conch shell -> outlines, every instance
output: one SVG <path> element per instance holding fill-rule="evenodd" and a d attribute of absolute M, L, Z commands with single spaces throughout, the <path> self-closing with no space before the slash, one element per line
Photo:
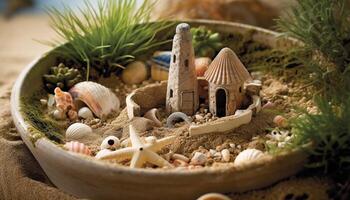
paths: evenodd
<path fill-rule="evenodd" d="M 94 82 L 88 81 L 84 81 L 86 82 L 81 82 L 77 84 L 72 88 L 68 92 L 73 96 L 74 100 L 79 100 L 85 103 L 97 117 L 102 118 L 114 111 L 119 112 L 120 102 L 116 95 L 109 90 L 109 89 L 102 85 Z"/>
<path fill-rule="evenodd" d="M 73 141 L 66 143 L 64 146 L 67 150 L 71 152 L 78 153 L 86 155 L 91 155 L 91 151 L 90 150 L 87 146 L 82 143 L 76 141 Z"/>
<path fill-rule="evenodd" d="M 77 113 L 75 109 L 75 106 L 73 102 L 73 99 L 70 93 L 62 91 L 59 87 L 56 87 L 54 91 L 55 95 L 55 99 L 57 110 L 64 114 L 67 114 L 70 120 L 75 120 L 77 117 Z"/>

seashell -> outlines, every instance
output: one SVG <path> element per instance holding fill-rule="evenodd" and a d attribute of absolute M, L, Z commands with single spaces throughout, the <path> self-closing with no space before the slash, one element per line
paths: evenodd
<path fill-rule="evenodd" d="M 48 102 L 47 99 L 40 99 L 40 102 L 42 106 L 47 106 Z"/>
<path fill-rule="evenodd" d="M 187 163 L 191 160 L 189 158 L 181 154 L 176 154 L 176 153 L 172 155 L 172 159 L 176 160 L 180 160 L 186 162 Z"/>
<path fill-rule="evenodd" d="M 58 120 L 62 120 L 66 119 L 66 117 L 65 113 L 64 113 L 61 111 L 56 109 L 53 113 L 53 117 Z"/>
<path fill-rule="evenodd" d="M 195 152 L 194 156 L 192 158 L 190 163 L 193 165 L 204 165 L 206 163 L 207 159 L 206 155 L 200 152 Z"/>
<path fill-rule="evenodd" d="M 159 119 L 159 113 L 157 108 L 154 108 L 150 110 L 146 112 L 147 113 L 143 116 L 146 118 L 151 120 L 159 127 L 163 126 L 162 125 L 162 123 Z"/>
<path fill-rule="evenodd" d="M 83 107 L 79 109 L 78 114 L 79 117 L 85 119 L 91 119 L 93 118 L 93 114 L 91 110 L 87 107 Z"/>
<path fill-rule="evenodd" d="M 251 80 L 251 76 L 245 67 L 234 52 L 228 48 L 223 48 L 216 57 L 210 65 L 208 69 L 205 73 L 204 76 L 208 82 L 217 84 L 218 85 L 241 85 L 248 80 Z"/>
<path fill-rule="evenodd" d="M 66 131 L 66 135 L 65 135 L 67 140 L 69 141 L 73 140 L 77 140 L 87 136 L 88 135 L 92 133 L 92 129 L 88 125 L 81 123 L 74 123 L 68 127 Z"/>
<path fill-rule="evenodd" d="M 157 139 L 155 136 L 149 136 L 145 138 L 145 142 L 149 144 L 153 144 L 156 143 Z"/>
<path fill-rule="evenodd" d="M 116 95 L 107 88 L 106 87 L 94 82 L 89 81 L 85 81 L 77 84 L 72 88 L 68 91 L 72 94 L 73 98 L 79 100 L 83 101 L 91 110 L 97 117 L 102 118 L 106 116 L 112 112 L 113 111 L 119 112 L 120 102 Z"/>
<path fill-rule="evenodd" d="M 216 193 L 210 193 L 203 195 L 196 200 L 230 200 L 232 199 L 227 196 L 222 194 Z"/>
<path fill-rule="evenodd" d="M 273 103 L 269 101 L 264 105 L 263 105 L 262 109 L 271 109 L 275 108 L 276 105 Z"/>
<path fill-rule="evenodd" d="M 274 123 L 279 127 L 286 127 L 287 125 L 287 119 L 284 117 L 280 115 L 277 115 L 273 120 Z"/>
<path fill-rule="evenodd" d="M 224 149 L 221 151 L 222 159 L 224 162 L 229 162 L 230 160 L 230 151 L 228 149 Z"/>
<path fill-rule="evenodd" d="M 71 152 L 78 153 L 86 155 L 91 155 L 91 151 L 90 150 L 85 144 L 75 141 L 72 141 L 67 143 L 63 146 L 67 149 L 67 150 Z"/>
<path fill-rule="evenodd" d="M 234 165 L 235 166 L 237 166 L 251 161 L 256 160 L 264 156 L 264 153 L 262 151 L 255 149 L 247 149 L 238 154 L 239 155 L 235 158 Z"/>
<path fill-rule="evenodd" d="M 54 91 L 55 95 L 55 100 L 57 109 L 65 113 L 66 112 L 69 110 L 73 109 L 74 111 L 75 107 L 75 106 L 73 102 L 73 99 L 70 93 L 66 92 L 64 92 L 58 87 L 56 87 Z"/>
<path fill-rule="evenodd" d="M 103 149 L 99 151 L 95 156 L 95 158 L 100 159 L 100 158 L 106 156 L 104 155 L 108 155 L 111 151 L 112 152 L 111 150 L 107 149 Z"/>
<path fill-rule="evenodd" d="M 146 64 L 140 61 L 134 61 L 127 65 L 127 67 L 122 71 L 121 78 L 123 82 L 130 85 L 133 84 L 139 84 L 146 80 L 148 76 L 148 70 Z"/>
<path fill-rule="evenodd" d="M 207 57 L 199 57 L 201 58 L 197 58 L 195 59 L 195 63 L 196 73 L 198 77 L 200 77 L 204 76 L 204 75 L 207 70 L 209 66 L 212 61 L 211 58 Z"/>
<path fill-rule="evenodd" d="M 189 124 L 191 124 L 191 120 L 192 121 L 190 117 L 188 117 L 185 113 L 179 112 L 175 112 L 173 113 L 167 118 L 167 122 L 166 123 L 167 127 L 172 128 L 173 128 L 175 123 L 180 121 L 184 121 Z"/>
<path fill-rule="evenodd" d="M 118 138 L 114 136 L 109 136 L 105 138 L 102 142 L 100 146 L 101 149 L 109 149 L 114 150 L 120 147 L 120 142 L 119 138 Z"/>

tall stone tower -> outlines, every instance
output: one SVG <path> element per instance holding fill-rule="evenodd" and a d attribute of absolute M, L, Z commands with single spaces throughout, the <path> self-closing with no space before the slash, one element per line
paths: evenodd
<path fill-rule="evenodd" d="M 182 23 L 177 26 L 175 35 L 173 41 L 171 62 L 170 65 L 167 90 L 166 108 L 168 113 L 177 112 L 177 111 L 185 113 L 188 115 L 193 115 L 198 108 L 199 104 L 198 89 L 198 85 L 194 61 L 194 50 L 192 44 L 192 37 L 190 31 L 190 27 L 187 23 Z"/>

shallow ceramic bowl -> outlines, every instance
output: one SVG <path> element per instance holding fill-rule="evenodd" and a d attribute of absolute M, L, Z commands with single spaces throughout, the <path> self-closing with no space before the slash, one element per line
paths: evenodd
<path fill-rule="evenodd" d="M 91 158 L 71 154 L 57 146 L 48 139 L 43 138 L 36 141 L 35 146 L 30 140 L 30 125 L 25 120 L 20 110 L 21 97 L 26 97 L 43 88 L 42 75 L 48 71 L 48 67 L 54 63 L 55 57 L 51 51 L 42 57 L 32 62 L 20 75 L 12 91 L 11 103 L 12 115 L 16 126 L 22 138 L 53 184 L 62 190 L 77 197 L 93 199 L 166 199 L 194 199 L 205 193 L 212 192 L 240 192 L 265 187 L 296 173 L 302 168 L 306 158 L 305 154 L 299 150 L 264 159 L 238 168 L 230 166 L 217 169 L 206 168 L 190 171 L 133 169 L 115 166 L 98 161 Z M 215 21 L 188 21 L 193 25 L 205 25 L 217 31 L 237 33 L 253 32 L 253 39 L 277 49 L 285 49 L 298 44 L 293 39 L 277 39 L 277 33 L 263 29 L 241 24 Z"/>

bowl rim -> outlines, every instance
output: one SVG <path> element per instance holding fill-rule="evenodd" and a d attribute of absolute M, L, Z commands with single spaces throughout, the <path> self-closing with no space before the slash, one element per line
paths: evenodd
<path fill-rule="evenodd" d="M 235 167 L 229 163 L 223 167 L 207 167 L 191 170 L 183 170 L 169 169 L 165 170 L 161 169 L 131 168 L 130 167 L 102 162 L 91 157 L 80 155 L 66 151 L 44 136 L 36 141 L 35 144 L 30 144 L 29 139 L 30 132 L 29 128 L 31 125 L 27 123 L 22 114 L 20 107 L 22 88 L 27 75 L 45 55 L 52 54 L 53 48 L 35 59 L 28 65 L 24 68 L 18 77 L 12 89 L 11 98 L 11 113 L 17 129 L 28 147 L 46 149 L 50 151 L 49 154 L 55 155 L 58 158 L 67 162 L 73 162 L 78 165 L 84 166 L 96 171 L 108 171 L 111 173 L 127 173 L 132 175 L 155 176 L 155 175 L 167 177 L 172 176 L 180 176 L 211 175 L 221 175 L 226 172 L 237 172 L 237 173 L 254 168 L 258 168 L 271 162 L 275 162 L 291 155 L 302 153 L 302 149 L 296 149 L 281 153 L 282 154 L 271 156 L 266 156 L 265 158 L 252 162 L 247 165 L 240 167 Z M 203 24 L 214 24 L 237 27 L 241 27 L 247 30 L 253 30 L 267 34 L 271 36 L 278 37 L 280 33 L 255 26 L 232 22 L 211 20 L 176 20 L 176 22 L 198 23 Z M 299 43 L 299 41 L 293 38 L 288 37 L 287 39 L 294 43 L 294 42 Z M 35 155 L 30 148 L 32 154 Z"/>

